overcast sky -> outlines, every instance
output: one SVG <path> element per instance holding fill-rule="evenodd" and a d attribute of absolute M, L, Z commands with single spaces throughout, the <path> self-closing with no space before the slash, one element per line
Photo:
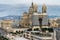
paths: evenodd
<path fill-rule="evenodd" d="M 31 4 L 32 0 L 0 0 L 0 4 Z M 33 2 L 38 4 L 39 5 L 45 3 L 48 5 L 60 5 L 60 0 L 33 0 Z"/>
<path fill-rule="evenodd" d="M 6 15 L 21 15 L 23 12 L 25 12 L 27 9 L 22 7 L 22 8 L 20 6 L 17 6 L 18 7 L 14 6 L 14 4 L 26 4 L 26 5 L 31 5 L 32 1 L 38 5 L 41 5 L 41 4 L 45 3 L 46 5 L 59 5 L 59 7 L 53 7 L 48 10 L 48 14 L 51 15 L 53 14 L 53 15 L 60 15 L 60 0 L 0 0 L 0 4 L 11 4 L 10 6 L 3 6 L 3 5 L 0 5 L 0 17 L 2 17 L 2 16 L 6 16 Z M 13 6 L 12 5 L 13 5 Z M 22 8 L 23 8 L 23 9 Z M 52 9 L 53 9 L 53 10 Z"/>

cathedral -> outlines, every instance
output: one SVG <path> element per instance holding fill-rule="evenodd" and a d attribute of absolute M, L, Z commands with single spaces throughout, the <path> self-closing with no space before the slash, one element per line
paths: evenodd
<path fill-rule="evenodd" d="M 39 28 L 43 28 L 48 26 L 48 17 L 47 12 L 47 8 L 45 4 L 42 5 L 42 12 L 38 12 L 38 8 L 37 4 L 34 4 L 33 1 L 30 7 L 28 12 L 24 12 L 22 18 L 20 22 L 20 25 L 25 28 L 33 28 L 31 27 L 36 28 L 36 27 Z"/>

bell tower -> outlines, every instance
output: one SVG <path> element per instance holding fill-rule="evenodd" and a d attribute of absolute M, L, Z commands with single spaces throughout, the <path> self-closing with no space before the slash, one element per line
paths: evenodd
<path fill-rule="evenodd" d="M 38 6 L 32 2 L 32 3 L 29 9 L 29 13 L 37 12 Z"/>
<path fill-rule="evenodd" d="M 34 4 L 33 11 L 36 12 L 37 12 L 38 7 L 37 4 Z"/>
<path fill-rule="evenodd" d="M 46 5 L 44 3 L 42 6 L 42 13 L 46 13 L 47 12 L 46 8 L 47 9 Z"/>
<path fill-rule="evenodd" d="M 29 13 L 32 14 L 33 12 L 33 4 L 34 6 L 33 1 L 29 9 Z"/>

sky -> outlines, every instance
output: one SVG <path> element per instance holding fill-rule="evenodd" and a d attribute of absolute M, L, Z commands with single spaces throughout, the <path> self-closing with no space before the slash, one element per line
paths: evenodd
<path fill-rule="evenodd" d="M 60 0 L 4 0 L 0 0 L 0 4 L 29 4 L 27 5 L 31 4 L 32 1 L 35 3 L 37 3 L 39 5 L 45 3 L 48 5 L 60 5 Z"/>
<path fill-rule="evenodd" d="M 8 4 L 8 5 L 10 4 L 13 5 L 13 6 L 4 6 L 2 5 L 2 6 L 0 5 L 0 17 L 2 17 L 2 16 L 7 16 L 7 15 L 22 15 L 22 13 L 26 10 L 25 8 L 24 9 L 22 9 L 23 7 L 22 8 L 20 7 L 21 5 L 18 6 L 14 6 L 14 5 L 16 5 L 16 4 L 26 4 L 26 5 L 31 5 L 32 2 L 36 3 L 38 5 L 46 4 L 46 5 L 59 5 L 60 6 L 60 0 L 0 0 L 0 4 Z M 57 7 L 53 7 L 53 8 L 49 9 L 49 14 L 52 15 L 53 12 L 53 15 L 56 15 L 58 11 L 58 15 L 60 15 L 59 13 L 60 13 L 60 7 L 58 7 L 58 10 Z M 52 9 L 54 9 L 52 10 Z M 57 10 L 55 11 L 55 10 Z M 20 11 L 22 11 L 20 12 Z M 54 11 L 53 11 L 54 10 Z M 51 12 L 51 13 L 50 13 Z"/>

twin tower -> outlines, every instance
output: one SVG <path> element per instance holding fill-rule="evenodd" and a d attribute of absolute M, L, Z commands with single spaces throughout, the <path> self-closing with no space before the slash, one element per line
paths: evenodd
<path fill-rule="evenodd" d="M 29 9 L 29 13 L 32 14 L 32 18 L 31 16 L 32 20 L 32 26 L 36 28 L 36 27 L 40 28 L 38 27 L 42 28 L 41 27 L 43 28 L 48 27 L 48 17 L 46 13 L 47 13 L 47 8 L 45 4 L 42 5 L 42 12 L 38 12 L 37 8 L 38 10 L 38 6 L 35 4 L 33 2 Z"/>
<path fill-rule="evenodd" d="M 29 10 L 30 13 L 34 12 L 38 12 L 37 8 L 38 10 L 38 6 L 32 2 L 32 3 Z M 43 4 L 42 7 L 42 13 L 46 13 L 47 11 L 46 10 L 47 8 L 45 4 Z"/>

